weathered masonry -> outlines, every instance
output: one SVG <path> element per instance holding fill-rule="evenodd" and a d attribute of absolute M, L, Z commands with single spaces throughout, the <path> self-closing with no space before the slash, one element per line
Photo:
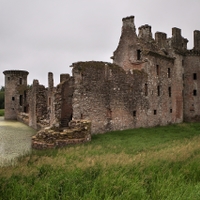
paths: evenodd
<path fill-rule="evenodd" d="M 200 120 L 200 76 L 200 31 L 194 30 L 194 47 L 190 50 L 186 49 L 188 40 L 181 35 L 181 30 L 177 27 L 172 28 L 172 36 L 168 38 L 166 34 L 161 32 L 156 32 L 153 38 L 150 25 L 144 25 L 140 27 L 137 35 L 134 23 L 134 16 L 123 18 L 123 23 L 121 35 L 117 48 L 114 52 L 112 58 L 114 63 L 98 62 L 93 61 L 72 63 L 72 76 L 65 74 L 60 74 L 60 82 L 55 88 L 53 78 L 53 74 L 49 72 L 48 77 L 48 87 L 39 84 L 39 80 L 34 80 L 31 86 L 27 87 L 27 71 L 13 70 L 4 71 L 5 77 L 5 119 L 17 119 L 36 129 L 54 130 L 54 132 L 63 132 L 73 120 L 78 121 L 91 121 L 91 134 L 103 133 L 107 131 L 141 127 L 149 127 L 159 125 L 164 125 L 186 121 L 196 121 Z M 72 138 L 75 139 L 80 137 L 78 136 Z"/>

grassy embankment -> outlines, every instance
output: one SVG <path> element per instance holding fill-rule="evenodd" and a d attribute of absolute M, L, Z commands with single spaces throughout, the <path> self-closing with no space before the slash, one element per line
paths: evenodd
<path fill-rule="evenodd" d="M 4 109 L 0 109 L 0 116 L 4 116 Z"/>
<path fill-rule="evenodd" d="M 194 123 L 192 124 L 186 124 L 172 125 L 165 127 L 158 127 L 147 129 L 140 129 L 112 132 L 102 135 L 93 135 L 92 142 L 82 145 L 78 145 L 60 149 L 41 151 L 33 151 L 32 154 L 19 159 L 19 163 L 14 166 L 0 168 L 0 199 L 66 199 L 73 200 L 84 199 L 95 200 L 99 199 L 106 200 L 116 199 L 159 200 L 173 200 L 200 199 L 200 123 Z"/>

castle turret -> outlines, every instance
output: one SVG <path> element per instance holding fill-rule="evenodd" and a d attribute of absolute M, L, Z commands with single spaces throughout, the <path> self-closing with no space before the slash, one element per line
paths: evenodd
<path fill-rule="evenodd" d="M 27 79 L 28 74 L 30 74 L 26 71 L 18 70 L 7 70 L 3 72 L 5 76 L 5 119 L 9 120 L 13 120 L 17 119 L 17 113 L 20 112 L 25 111 L 26 109 L 25 105 L 26 99 Z"/>

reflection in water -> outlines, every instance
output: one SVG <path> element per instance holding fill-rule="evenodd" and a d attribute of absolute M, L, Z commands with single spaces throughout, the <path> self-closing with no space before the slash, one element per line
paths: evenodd
<path fill-rule="evenodd" d="M 5 121 L 3 117 L 0 117 L 0 166 L 1 166 L 14 163 L 14 159 L 19 156 L 24 154 L 30 152 L 31 148 L 31 136 L 35 134 L 36 132 L 35 130 L 19 122 L 15 121 Z"/>

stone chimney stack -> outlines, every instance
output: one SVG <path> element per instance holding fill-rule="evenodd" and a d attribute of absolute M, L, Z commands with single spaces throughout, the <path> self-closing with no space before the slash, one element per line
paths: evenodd
<path fill-rule="evenodd" d="M 200 31 L 199 30 L 195 30 L 194 33 L 194 50 L 198 50 L 199 52 L 200 48 Z"/>
<path fill-rule="evenodd" d="M 160 48 L 164 48 L 166 46 L 167 34 L 162 32 L 156 32 L 155 35 L 155 40 L 157 44 Z"/>
<path fill-rule="evenodd" d="M 48 74 L 48 89 L 52 91 L 54 86 L 54 83 L 53 74 L 54 73 L 50 72 Z"/>
<path fill-rule="evenodd" d="M 152 40 L 152 38 L 151 25 L 150 27 L 147 23 L 146 25 L 142 25 L 144 26 L 139 27 L 139 31 L 138 38 L 145 40 L 143 41 L 148 41 Z"/>

